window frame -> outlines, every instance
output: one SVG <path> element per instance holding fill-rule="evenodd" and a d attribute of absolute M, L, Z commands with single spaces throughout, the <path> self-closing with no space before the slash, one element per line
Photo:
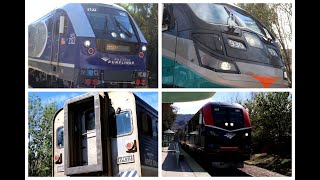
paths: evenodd
<path fill-rule="evenodd" d="M 57 149 L 61 149 L 64 148 L 64 126 L 59 126 L 56 130 L 56 137 L 57 141 L 56 139 L 56 145 Z M 62 143 L 63 141 L 63 145 L 60 147 L 58 143 L 59 135 L 58 133 L 59 129 L 63 128 L 61 129 L 63 129 L 63 134 L 62 135 L 63 139 Z"/>
<path fill-rule="evenodd" d="M 125 112 L 130 112 L 130 118 L 131 130 L 130 132 L 118 135 L 117 129 L 116 130 L 116 135 L 117 139 L 119 137 L 127 136 L 132 134 L 134 130 L 133 123 L 133 119 L 132 110 L 128 109 L 123 109 L 125 110 L 121 110 L 120 113 Z M 117 114 L 115 114 L 115 121 L 117 121 Z M 116 128 L 117 128 L 117 124 L 116 123 Z"/>
<path fill-rule="evenodd" d="M 153 119 L 151 115 L 149 113 L 145 112 L 141 112 L 141 130 L 142 130 L 141 132 L 145 135 L 149 136 L 153 136 Z M 144 124 L 144 120 L 143 116 L 145 115 L 146 119 L 145 117 L 146 125 L 144 125 L 145 123 Z M 148 126 L 146 127 L 147 129 L 147 131 L 144 130 L 144 126 Z"/>

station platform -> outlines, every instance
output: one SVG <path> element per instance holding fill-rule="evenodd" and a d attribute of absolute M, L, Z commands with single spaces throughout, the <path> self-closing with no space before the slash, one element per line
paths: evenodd
<path fill-rule="evenodd" d="M 177 162 L 177 156 L 176 152 L 177 148 L 177 143 L 169 143 L 169 147 L 162 147 L 162 177 L 210 177 L 210 175 L 182 149 L 178 148 L 180 152 L 181 156 Z"/>

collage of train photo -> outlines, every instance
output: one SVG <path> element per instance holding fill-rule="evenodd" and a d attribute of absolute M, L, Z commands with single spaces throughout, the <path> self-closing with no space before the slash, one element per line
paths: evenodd
<path fill-rule="evenodd" d="M 294 160 L 294 105 L 295 94 L 294 51 L 294 1 L 285 0 L 274 3 L 267 2 L 261 3 L 218 2 L 192 3 L 187 1 L 176 3 L 155 2 L 117 3 L 101 0 L 86 1 L 28 0 L 26 5 L 27 73 L 27 120 L 26 178 L 41 177 L 91 177 L 96 176 L 121 177 L 295 177 Z"/>

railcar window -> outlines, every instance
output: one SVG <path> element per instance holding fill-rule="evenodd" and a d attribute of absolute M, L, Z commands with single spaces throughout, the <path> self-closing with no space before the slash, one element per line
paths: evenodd
<path fill-rule="evenodd" d="M 118 137 L 119 135 L 123 135 L 128 134 L 132 132 L 132 128 L 131 113 L 130 111 L 124 111 L 117 114 L 116 115 L 116 123 L 117 133 Z"/>
<path fill-rule="evenodd" d="M 63 127 L 59 127 L 57 130 L 57 144 L 58 148 L 62 148 L 64 146 L 63 135 L 64 128 Z"/>
<path fill-rule="evenodd" d="M 143 133 L 148 135 L 152 135 L 152 120 L 151 116 L 145 113 L 142 113 L 142 131 Z"/>
<path fill-rule="evenodd" d="M 85 112 L 85 127 L 86 125 L 85 129 L 88 130 L 94 130 L 95 128 L 95 113 L 93 108 L 89 110 L 90 111 Z"/>
<path fill-rule="evenodd" d="M 56 19 L 55 24 L 55 34 L 56 36 L 59 35 L 59 23 L 60 25 L 59 19 Z"/>
<path fill-rule="evenodd" d="M 145 133 L 149 132 L 148 131 L 148 125 L 147 114 L 146 113 L 142 113 L 142 131 Z"/>

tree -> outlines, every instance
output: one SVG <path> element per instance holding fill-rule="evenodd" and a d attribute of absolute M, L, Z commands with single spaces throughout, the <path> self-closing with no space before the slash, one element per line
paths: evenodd
<path fill-rule="evenodd" d="M 158 79 L 158 4 L 156 3 L 119 3 L 118 5 L 122 6 L 125 10 L 126 9 L 133 18 L 142 32 L 144 36 L 148 42 L 147 59 L 148 59 L 147 63 L 147 67 L 148 71 L 150 71 L 149 75 L 150 79 L 149 84 L 150 87 L 157 87 Z"/>
<path fill-rule="evenodd" d="M 271 152 L 280 154 L 291 155 L 291 138 L 292 136 L 291 131 L 292 123 L 291 119 L 292 111 L 292 95 L 288 92 L 261 92 L 253 94 L 253 99 L 249 99 L 244 103 L 244 107 L 248 109 L 251 121 L 252 127 L 252 134 L 253 142 L 258 152 L 262 148 L 267 148 Z"/>
<path fill-rule="evenodd" d="M 289 48 L 289 44 L 291 43 L 292 39 L 292 3 L 270 3 L 272 4 L 264 3 L 239 3 L 238 5 L 256 18 L 266 26 L 275 36 L 279 42 L 278 42 L 281 48 L 282 52 L 283 61 L 287 71 L 288 77 L 290 84 L 292 81 L 291 57 L 291 52 Z"/>
<path fill-rule="evenodd" d="M 162 132 L 168 129 L 170 129 L 171 126 L 175 120 L 177 115 L 177 109 L 178 111 L 177 107 L 173 106 L 173 104 L 171 103 L 162 103 Z"/>
<path fill-rule="evenodd" d="M 44 104 L 41 101 L 39 97 L 33 95 L 29 96 L 28 103 L 28 141 L 29 139 L 28 148 L 28 172 L 29 176 L 52 176 L 52 119 L 57 109 L 56 103 Z"/>

